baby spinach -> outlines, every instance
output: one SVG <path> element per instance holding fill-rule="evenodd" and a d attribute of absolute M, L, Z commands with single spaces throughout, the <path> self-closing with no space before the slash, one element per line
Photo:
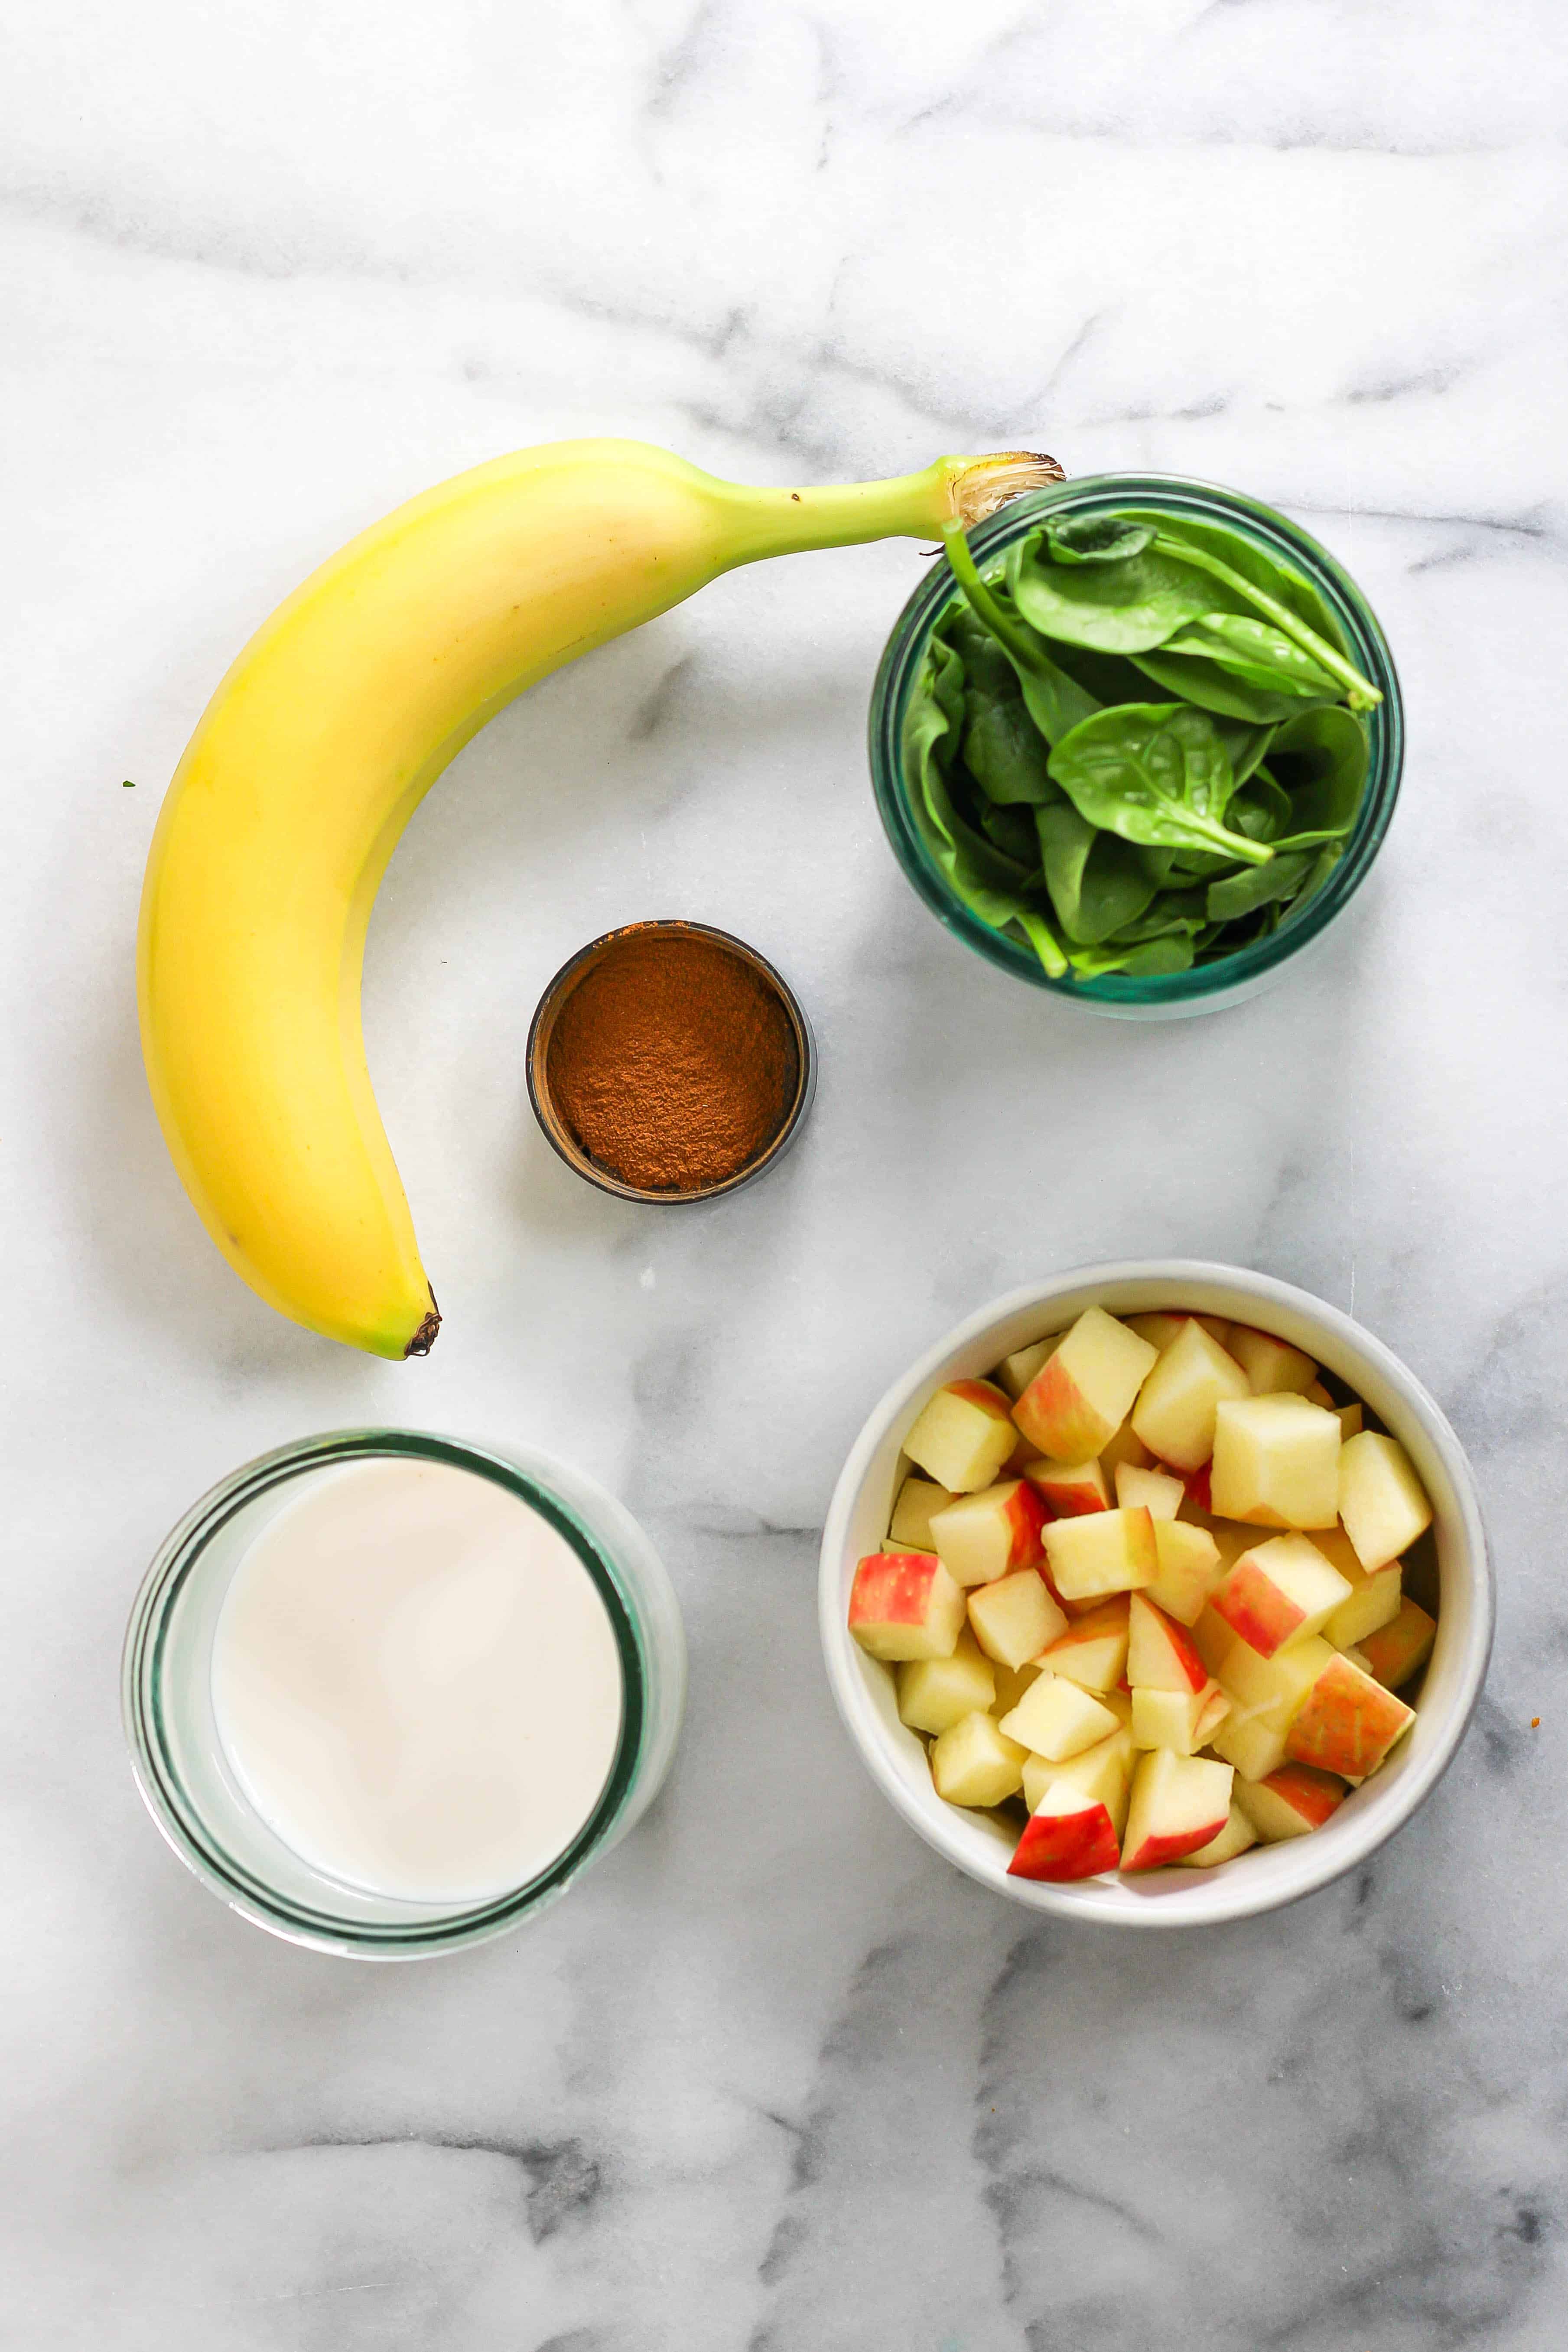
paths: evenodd
<path fill-rule="evenodd" d="M 1322 593 L 1290 564 L 1237 530 L 1177 515 L 1131 509 L 1047 519 L 984 577 L 956 525 L 945 536 L 956 592 L 941 615 L 905 711 L 904 763 L 914 822 L 955 898 L 983 922 L 1026 939 L 1051 978 L 1152 977 L 1213 962 L 1268 936 L 1320 889 L 1342 855 L 1363 804 L 1369 754 L 1363 710 L 1379 698 L 1352 665 L 1342 630 Z"/>

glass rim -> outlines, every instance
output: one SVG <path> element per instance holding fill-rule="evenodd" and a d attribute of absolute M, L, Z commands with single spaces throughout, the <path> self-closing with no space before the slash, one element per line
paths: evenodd
<path fill-rule="evenodd" d="M 197 1499 L 158 1547 L 132 1603 L 121 1656 L 121 1710 L 133 1778 L 153 1822 L 178 1857 L 214 1893 L 252 1923 L 300 1946 L 362 1958 L 411 1958 L 459 1950 L 505 1932 L 559 1894 L 605 1840 L 634 1790 L 647 1718 L 647 1672 L 637 1622 L 620 1588 L 609 1547 L 555 1490 L 539 1481 L 547 1459 L 530 1453 L 538 1473 L 482 1443 L 405 1428 L 367 1427 L 331 1431 L 271 1450 L 237 1467 Z M 478 1904 L 452 1906 L 350 1890 L 407 1909 L 406 1919 L 372 1920 L 347 1916 L 288 1897 L 224 1850 L 182 1781 L 163 1738 L 159 1672 L 172 1610 L 216 1537 L 246 1507 L 295 1475 L 348 1462 L 389 1456 L 440 1462 L 487 1477 L 529 1505 L 568 1542 L 592 1580 L 610 1620 L 622 1675 L 621 1724 L 614 1759 L 594 1808 L 566 1848 L 531 1879 Z M 304 1863 L 329 1884 L 331 1875 Z"/>
<path fill-rule="evenodd" d="M 1334 610 L 1352 654 L 1384 698 L 1374 711 L 1368 773 L 1361 808 L 1343 856 L 1321 887 L 1271 933 L 1222 958 L 1173 974 L 1051 977 L 1029 945 L 985 924 L 957 898 L 931 856 L 911 814 L 902 754 L 903 716 L 935 623 L 954 595 L 956 583 L 943 553 L 905 604 L 891 631 L 878 668 L 869 710 L 868 746 L 874 795 L 884 829 L 904 876 L 943 926 L 993 964 L 1068 1002 L 1113 1009 L 1172 1010 L 1228 994 L 1270 973 L 1321 935 L 1346 907 L 1374 863 L 1397 803 L 1404 761 L 1405 723 L 1398 676 L 1385 637 L 1362 591 L 1332 554 L 1290 518 L 1245 493 L 1191 476 L 1128 470 L 1078 477 L 1025 494 L 967 535 L 979 567 L 1028 532 L 1045 515 L 1067 508 L 1089 513 L 1141 502 L 1201 519 L 1235 520 L 1306 573 Z"/>

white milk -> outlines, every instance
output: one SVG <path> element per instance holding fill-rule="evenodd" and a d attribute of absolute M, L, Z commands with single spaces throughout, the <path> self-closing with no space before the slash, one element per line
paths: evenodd
<path fill-rule="evenodd" d="M 606 1605 L 571 1545 L 526 1503 L 485 1477 L 449 1465 L 389 1457 L 350 1464 L 315 1478 L 263 1528 L 241 1559 L 220 1614 L 213 1647 L 212 1696 L 222 1744 L 245 1793 L 274 1832 L 302 1858 L 332 1878 L 389 1896 L 466 1906 L 530 1880 L 566 1847 L 593 1811 L 613 1767 L 622 1721 L 623 1676 Z"/>

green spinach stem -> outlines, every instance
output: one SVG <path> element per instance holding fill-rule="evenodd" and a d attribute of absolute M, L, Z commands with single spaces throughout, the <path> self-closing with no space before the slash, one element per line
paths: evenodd
<path fill-rule="evenodd" d="M 1157 531 L 1152 543 L 1154 551 L 1215 576 L 1253 604 L 1348 688 L 1352 708 L 1368 709 L 1381 702 L 1384 696 L 1338 650 L 1287 607 L 1205 549 Z"/>
<path fill-rule="evenodd" d="M 1055 678 L 1055 667 L 1034 641 L 1031 632 L 1007 616 L 979 574 L 962 525 L 955 522 L 944 528 L 942 535 L 949 563 L 975 614 L 1014 660 L 1037 677 Z"/>

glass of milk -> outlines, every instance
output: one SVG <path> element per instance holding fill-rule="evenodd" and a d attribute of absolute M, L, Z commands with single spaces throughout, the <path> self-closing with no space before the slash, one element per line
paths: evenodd
<path fill-rule="evenodd" d="M 460 1948 L 506 1931 L 560 1895 L 581 1870 L 622 1838 L 656 1795 L 674 1755 L 685 1696 L 685 1643 L 673 1587 L 649 1539 L 617 1502 L 584 1475 L 542 1454 L 409 1431 L 335 1432 L 268 1454 L 234 1473 L 198 1502 L 165 1541 L 142 1585 L 126 1634 L 121 1697 L 136 1779 L 153 1818 L 180 1857 L 240 1915 L 294 1942 L 360 1958 L 415 1958 Z"/>

